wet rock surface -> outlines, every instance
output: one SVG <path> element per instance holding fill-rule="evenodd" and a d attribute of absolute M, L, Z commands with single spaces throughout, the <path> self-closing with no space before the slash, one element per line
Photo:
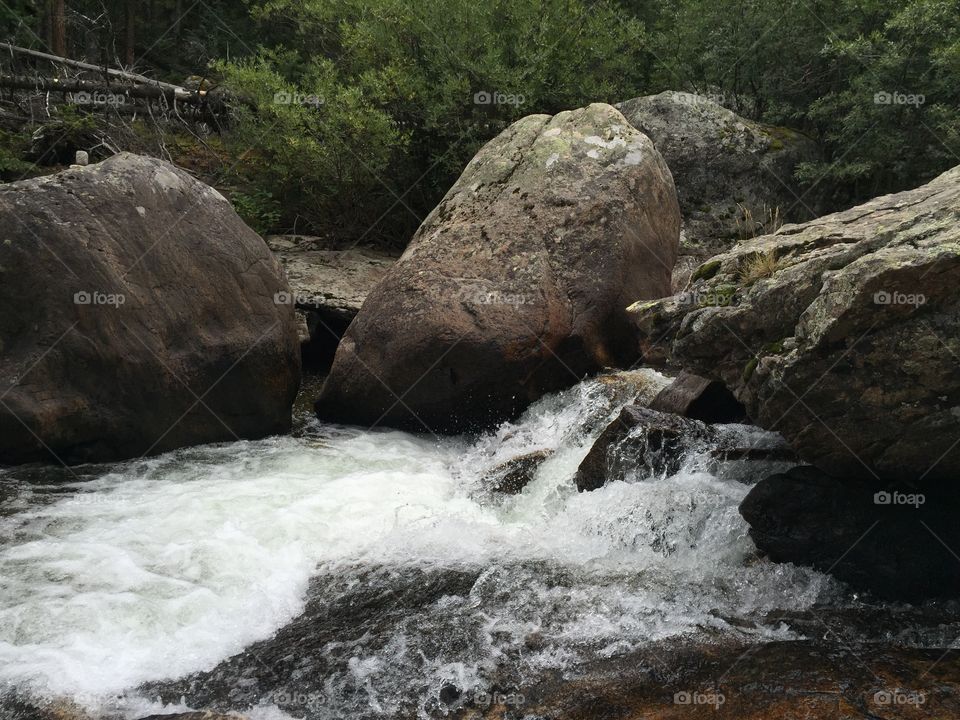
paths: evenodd
<path fill-rule="evenodd" d="M 747 421 L 745 408 L 722 383 L 685 372 L 681 372 L 674 380 L 669 387 L 664 389 L 650 404 L 650 409 L 674 414 L 708 423 L 738 423 Z"/>
<path fill-rule="evenodd" d="M 452 681 L 442 685 L 421 704 L 411 704 L 391 715 L 400 718 L 478 718 L 504 720 L 527 718 L 600 720 L 662 718 L 708 718 L 762 720 L 868 720 L 902 718 L 946 720 L 960 714 L 960 652 L 944 646 L 915 646 L 914 641 L 950 641 L 959 631 L 955 606 L 899 607 L 870 606 L 840 609 L 823 608 L 801 613 L 773 611 L 768 618 L 801 635 L 796 640 L 759 642 L 706 632 L 698 639 L 686 637 L 651 644 L 617 656 L 569 667 L 566 672 L 548 671 L 518 677 L 504 668 L 477 686 Z M 286 708 L 297 717 L 326 718 L 321 678 L 310 672 L 293 673 L 293 655 L 278 663 L 279 638 L 250 649 L 258 655 L 245 654 L 190 683 L 166 686 L 161 695 L 183 691 L 189 701 L 243 708 L 244 690 L 253 693 L 267 685 L 284 688 L 269 696 L 301 703 Z M 451 585 L 428 583 L 422 598 L 471 580 L 463 578 Z M 523 641 L 528 652 L 539 647 L 535 633 Z M 357 617 L 375 608 L 370 602 L 354 609 Z M 919 633 L 893 641 L 892 634 L 909 630 Z M 366 717 L 371 709 L 360 706 L 357 717 Z M 220 676 L 222 687 L 209 681 Z M 310 627 L 300 622 L 300 632 Z"/>
<path fill-rule="evenodd" d="M 493 469 L 481 482 L 490 487 L 493 492 L 510 495 L 519 493 L 532 479 L 537 469 L 552 453 L 547 450 L 539 450 L 515 458 Z"/>
<path fill-rule="evenodd" d="M 635 337 L 625 307 L 637 299 L 668 295 L 679 235 L 679 211 L 670 171 L 650 142 L 609 105 L 596 104 L 553 116 L 535 115 L 519 120 L 483 148 L 418 231 L 404 254 L 369 296 L 339 346 L 332 370 L 316 405 L 321 419 L 357 424 L 377 424 L 419 431 L 453 432 L 488 427 L 515 415 L 544 394 L 567 387 L 605 367 L 626 367 L 638 358 Z"/>
<path fill-rule="evenodd" d="M 745 425 L 714 425 L 637 405 L 628 405 L 601 433 L 577 469 L 574 480 L 579 492 L 594 490 L 614 481 L 641 481 L 676 474 L 693 455 L 703 453 L 711 461 L 698 469 L 719 472 L 728 477 L 749 477 L 761 468 L 782 463 L 789 465 L 796 462 L 796 456 L 778 436 L 768 434 L 752 437 Z M 738 460 L 741 464 L 756 465 L 754 469 L 736 468 Z"/>
<path fill-rule="evenodd" d="M 672 474 L 677 471 L 690 442 L 712 440 L 716 433 L 705 424 L 666 413 L 662 413 L 638 406 L 626 406 L 613 422 L 604 430 L 578 468 L 575 483 L 579 491 L 595 490 L 608 482 L 625 479 L 628 472 L 635 476 Z"/>
<path fill-rule="evenodd" d="M 714 718 L 718 720 L 864 720 L 917 718 L 947 720 L 960 714 L 960 652 L 953 650 L 905 648 L 863 643 L 851 645 L 834 641 L 813 639 L 753 645 L 724 643 L 663 647 L 609 664 L 572 681 L 557 679 L 539 686 L 523 709 L 527 716 L 564 720 L 665 719 Z M 485 718 L 512 718 L 500 708 L 478 715 Z"/>

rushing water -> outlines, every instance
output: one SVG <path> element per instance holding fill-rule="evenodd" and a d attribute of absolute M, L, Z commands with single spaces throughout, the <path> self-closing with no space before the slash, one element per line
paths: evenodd
<path fill-rule="evenodd" d="M 521 419 L 481 438 L 442 438 L 311 424 L 301 435 L 196 448 L 106 468 L 87 468 L 64 484 L 64 471 L 8 470 L 0 478 L 0 684 L 48 697 L 67 697 L 93 709 L 114 703 L 127 717 L 145 713 L 145 684 L 215 670 L 195 677 L 232 686 L 225 696 L 239 707 L 254 706 L 255 717 L 282 717 L 277 705 L 297 717 L 390 716 L 401 706 L 423 707 L 447 688 L 489 688 L 492 676 L 522 692 L 524 680 L 546 670 L 573 674 L 580 663 L 616 656 L 647 642 L 704 630 L 783 636 L 782 626 L 759 622 L 772 609 L 802 610 L 837 591 L 832 582 L 810 570 L 758 561 L 737 507 L 749 487 L 737 473 L 719 469 L 693 449 L 681 471 L 671 477 L 638 477 L 578 495 L 571 478 L 594 438 L 626 399 L 594 379 L 536 404 Z M 505 460 L 536 450 L 553 451 L 521 494 L 506 497 L 490 491 L 487 473 Z M 279 630 L 289 646 L 280 660 L 268 640 Z M 662 387 L 664 378 L 648 372 L 647 393 Z M 268 641 L 231 662 L 217 665 L 259 641 Z M 741 427 L 745 439 L 760 437 L 757 431 Z"/>

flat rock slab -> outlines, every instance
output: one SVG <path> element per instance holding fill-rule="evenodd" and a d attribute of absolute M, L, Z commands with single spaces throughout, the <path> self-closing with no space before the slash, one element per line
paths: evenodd
<path fill-rule="evenodd" d="M 367 296 L 399 257 L 385 252 L 368 248 L 354 248 L 339 250 L 324 248 L 319 238 L 295 235 L 273 235 L 266 238 L 268 245 L 284 267 L 297 306 L 302 309 L 321 311 L 351 319 L 359 310 Z"/>
<path fill-rule="evenodd" d="M 713 720 L 899 720 L 918 718 L 944 720 L 960 717 L 960 651 L 895 647 L 879 643 L 842 643 L 829 640 L 813 639 L 750 646 L 728 643 L 714 645 L 693 643 L 674 649 L 658 647 L 597 669 L 574 681 L 558 678 L 554 686 L 544 682 L 526 694 L 525 717 L 573 720 L 684 720 L 706 718 Z M 493 709 L 471 715 L 467 713 L 453 717 L 498 718 L 511 717 Z"/>

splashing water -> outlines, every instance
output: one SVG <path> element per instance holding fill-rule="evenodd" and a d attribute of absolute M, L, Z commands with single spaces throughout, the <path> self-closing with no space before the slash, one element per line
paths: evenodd
<path fill-rule="evenodd" d="M 509 672 L 517 685 L 537 670 L 574 671 L 578 663 L 617 655 L 648 642 L 705 629 L 734 632 L 728 618 L 759 620 L 771 609 L 804 609 L 838 590 L 815 571 L 757 561 L 737 506 L 750 487 L 697 463 L 697 453 L 673 476 L 612 483 L 594 492 L 578 494 L 571 479 L 592 441 L 627 399 L 595 379 L 536 403 L 522 418 L 478 439 L 419 437 L 401 433 L 314 425 L 303 435 L 195 448 L 117 466 L 44 495 L 37 483 L 18 482 L 20 469 L 3 472 L 7 515 L 0 523 L 0 682 L 47 696 L 68 696 L 88 707 L 147 683 L 211 670 L 231 655 L 238 658 L 206 676 L 212 684 L 234 682 L 228 697 L 265 718 L 278 716 L 275 705 L 303 704 L 295 716 L 342 717 L 346 711 L 386 717 L 405 704 L 421 704 L 449 682 L 460 688 L 485 686 L 491 674 Z M 490 471 L 504 461 L 540 449 L 550 453 L 520 495 L 494 497 L 483 483 Z M 283 676 L 268 638 L 277 635 L 299 659 L 297 669 Z M 247 663 L 247 674 L 268 674 L 239 693 L 232 672 Z M 647 371 L 647 396 L 665 385 L 665 378 Z M 324 703 L 309 707 L 297 690 L 310 687 Z M 301 633 L 296 620 L 307 607 L 316 615 Z M 775 636 L 780 630 L 759 624 L 756 634 Z M 256 656 L 241 651 L 262 640 Z"/>

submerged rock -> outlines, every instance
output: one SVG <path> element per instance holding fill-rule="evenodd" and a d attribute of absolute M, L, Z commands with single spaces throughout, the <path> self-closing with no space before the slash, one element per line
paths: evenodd
<path fill-rule="evenodd" d="M 8 219 L 5 238 L 0 245 L 0 314 L 0 464 L 54 458 L 68 463 L 120 459 L 201 443 L 259 437 L 289 430 L 291 406 L 299 383 L 300 365 L 293 307 L 276 302 L 276 296 L 289 291 L 282 269 L 260 237 L 247 227 L 219 193 L 166 162 L 124 153 L 90 167 L 0 186 L 0 214 Z"/>
<path fill-rule="evenodd" d="M 679 211 L 669 170 L 651 143 L 610 106 L 599 104 L 553 116 L 533 115 L 516 122 L 482 149 L 420 228 L 402 257 L 371 293 L 344 337 L 316 407 L 321 418 L 355 424 L 377 424 L 418 430 L 455 431 L 491 425 L 514 416 L 542 395 L 568 386 L 606 366 L 623 366 L 637 359 L 635 335 L 625 309 L 633 300 L 667 295 L 678 243 Z"/>
<path fill-rule="evenodd" d="M 680 255 L 704 257 L 723 250 L 737 240 L 761 234 L 779 222 L 808 220 L 819 211 L 818 203 L 805 195 L 794 176 L 798 164 L 815 160 L 820 156 L 816 144 L 804 135 L 786 128 L 769 126 L 742 118 L 709 98 L 682 92 L 667 91 L 656 95 L 635 98 L 616 105 L 630 123 L 648 136 L 665 159 L 675 181 L 684 224 Z"/>
<path fill-rule="evenodd" d="M 807 466 L 772 476 L 756 484 L 741 504 L 740 511 L 751 527 L 750 534 L 759 549 L 775 561 L 809 565 L 832 574 L 857 589 L 869 591 L 883 598 L 912 601 L 960 594 L 960 562 L 952 548 L 960 548 L 960 526 L 956 521 L 960 503 L 942 494 L 929 496 L 910 487 L 879 488 L 875 485 L 853 481 L 841 482 Z"/>
<path fill-rule="evenodd" d="M 512 495 L 520 493 L 532 480 L 534 475 L 541 464 L 553 454 L 548 450 L 537 450 L 512 459 L 493 469 L 483 480 L 484 485 L 490 487 L 493 492 Z"/>
<path fill-rule="evenodd" d="M 704 423 L 634 405 L 624 407 L 619 416 L 601 433 L 578 468 L 574 480 L 579 492 L 598 489 L 609 481 L 625 479 L 628 474 L 667 475 L 677 472 L 689 441 L 714 439 L 716 433 Z"/>
<path fill-rule="evenodd" d="M 713 425 L 693 419 L 636 405 L 627 405 L 601 433 L 577 469 L 574 480 L 579 492 L 595 490 L 610 482 L 644 480 L 676 474 L 695 453 L 702 456 L 698 468 L 732 479 L 755 482 L 757 478 L 796 463 L 796 457 L 780 436 L 741 425 Z"/>
<path fill-rule="evenodd" d="M 304 360 L 314 366 L 327 368 L 331 364 L 338 344 L 350 323 L 359 311 L 366 297 L 397 260 L 396 256 L 369 248 L 329 249 L 319 238 L 291 235 L 276 235 L 266 237 L 268 245 L 284 266 L 291 288 L 290 302 L 305 315 L 306 335 L 302 340 Z"/>
<path fill-rule="evenodd" d="M 714 258 L 700 267 L 696 287 L 671 299 L 637 304 L 632 308 L 647 338 L 666 338 L 672 360 L 689 371 L 722 381 L 745 405 L 751 418 L 763 427 L 781 432 L 805 460 L 836 477 L 953 484 L 960 469 L 960 373 L 956 372 L 960 348 L 960 174 L 960 166 L 915 190 L 881 197 L 855 208 L 801 225 L 790 225 Z"/>
<path fill-rule="evenodd" d="M 181 713 L 150 715 L 139 720 L 246 720 L 246 716 L 233 713 L 226 714 L 209 711 L 194 711 Z"/>

